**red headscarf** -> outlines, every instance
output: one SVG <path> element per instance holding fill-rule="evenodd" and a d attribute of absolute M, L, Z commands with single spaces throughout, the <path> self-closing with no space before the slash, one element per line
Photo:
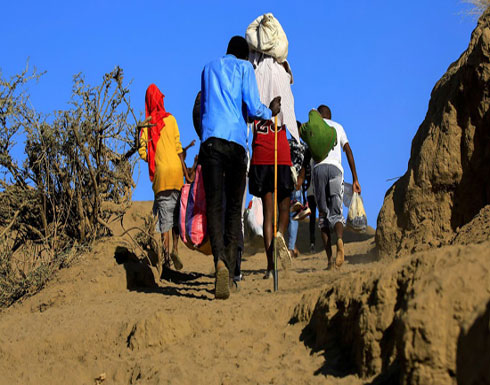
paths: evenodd
<path fill-rule="evenodd" d="M 163 119 L 171 114 L 164 109 L 164 96 L 155 84 L 151 84 L 146 91 L 145 102 L 145 118 L 152 117 L 150 124 L 156 124 L 152 127 L 147 127 L 148 133 L 147 156 L 150 179 L 153 182 L 155 169 L 155 156 L 156 148 L 160 135 L 161 130 L 164 128 L 165 124 Z"/>

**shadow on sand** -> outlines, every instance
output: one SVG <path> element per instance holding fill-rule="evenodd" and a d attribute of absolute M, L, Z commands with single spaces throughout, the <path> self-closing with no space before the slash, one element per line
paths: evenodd
<path fill-rule="evenodd" d="M 114 255 L 114 257 L 117 263 L 123 266 L 126 272 L 127 286 L 127 290 L 148 293 L 156 293 L 171 296 L 176 296 L 204 300 L 212 300 L 214 292 L 207 288 L 212 284 L 212 277 L 200 273 L 192 272 L 180 272 L 169 269 L 165 269 L 160 275 L 155 267 L 150 265 L 144 260 L 139 259 L 137 255 L 124 246 L 117 246 Z M 170 284 L 162 286 L 162 280 Z M 201 280 L 203 277 L 210 279 L 205 281 Z"/>

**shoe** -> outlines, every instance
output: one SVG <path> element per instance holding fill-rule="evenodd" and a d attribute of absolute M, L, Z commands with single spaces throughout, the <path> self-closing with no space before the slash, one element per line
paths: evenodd
<path fill-rule="evenodd" d="M 337 241 L 337 250 L 336 254 L 335 267 L 339 269 L 344 262 L 344 247 L 343 240 L 339 238 Z"/>
<path fill-rule="evenodd" d="M 236 281 L 232 278 L 230 278 L 229 281 L 229 289 L 230 293 L 236 293 L 240 291 L 240 287 Z"/>
<path fill-rule="evenodd" d="M 295 200 L 296 201 L 291 202 L 290 208 L 290 212 L 297 212 L 304 208 L 300 202 Z"/>
<path fill-rule="evenodd" d="M 170 255 L 170 257 L 173 263 L 176 270 L 180 270 L 183 268 L 183 264 L 178 255 L 178 254 L 172 252 Z"/>
<path fill-rule="evenodd" d="M 297 221 L 302 220 L 309 216 L 311 213 L 311 211 L 309 207 L 308 206 L 304 206 L 306 207 L 304 208 L 296 214 L 293 218 L 293 220 Z"/>
<path fill-rule="evenodd" d="M 264 281 L 265 280 L 269 279 L 273 277 L 273 270 L 267 270 L 264 276 L 263 277 Z"/>
<path fill-rule="evenodd" d="M 286 270 L 291 266 L 292 262 L 291 256 L 287 247 L 286 243 L 282 234 L 278 231 L 277 233 L 276 240 L 276 244 L 278 256 L 279 259 L 284 270 L 285 269 Z"/>
<path fill-rule="evenodd" d="M 215 295 L 215 299 L 228 299 L 230 295 L 229 278 L 229 272 L 226 266 L 223 261 L 219 260 L 216 267 Z"/>
<path fill-rule="evenodd" d="M 315 243 L 311 243 L 310 246 L 310 253 L 313 254 L 314 254 L 316 250 L 315 249 Z"/>
<path fill-rule="evenodd" d="M 238 282 L 242 281 L 243 277 L 243 274 L 241 274 L 237 276 L 234 276 L 233 280 L 236 282 Z"/>

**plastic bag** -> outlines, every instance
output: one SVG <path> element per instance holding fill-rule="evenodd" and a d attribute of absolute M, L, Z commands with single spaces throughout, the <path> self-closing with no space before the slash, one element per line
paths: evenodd
<path fill-rule="evenodd" d="M 367 218 L 361 196 L 357 192 L 353 192 L 352 199 L 349 208 L 347 220 L 347 225 L 353 230 L 357 232 L 365 232 L 367 227 Z"/>
<path fill-rule="evenodd" d="M 180 202 L 179 229 L 181 239 L 186 246 L 192 250 L 196 250 L 206 255 L 211 255 L 211 249 L 210 240 L 207 233 L 206 202 L 201 166 L 198 164 L 194 181 L 190 184 L 185 184 L 182 189 L 181 193 Z"/>
<path fill-rule="evenodd" d="M 344 189 L 343 198 L 343 202 L 346 207 L 349 207 L 352 200 L 353 190 L 352 184 L 348 183 L 349 182 L 344 182 Z"/>
<path fill-rule="evenodd" d="M 263 210 L 261 198 L 253 197 L 249 204 L 249 206 L 245 212 L 245 223 L 247 228 L 252 236 L 258 236 L 263 237 Z"/>

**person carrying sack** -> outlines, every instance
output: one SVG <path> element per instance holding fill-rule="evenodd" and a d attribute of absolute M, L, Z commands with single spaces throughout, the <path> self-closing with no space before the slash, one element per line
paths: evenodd
<path fill-rule="evenodd" d="M 335 231 L 337 236 L 337 249 L 335 263 L 335 267 L 339 268 L 343 264 L 344 259 L 343 229 L 345 222 L 343 215 L 343 191 L 344 187 L 343 176 L 343 169 L 341 163 L 341 149 L 345 151 L 352 174 L 353 180 L 353 191 L 361 194 L 361 189 L 357 175 L 353 154 L 343 127 L 341 124 L 331 120 L 331 112 L 330 108 L 324 105 L 320 105 L 317 110 L 327 125 L 334 128 L 336 132 L 336 143 L 323 160 L 316 161 L 313 170 L 313 181 L 316 201 L 319 213 L 319 225 L 327 256 L 329 269 L 333 267 L 331 240 L 331 231 Z"/>

